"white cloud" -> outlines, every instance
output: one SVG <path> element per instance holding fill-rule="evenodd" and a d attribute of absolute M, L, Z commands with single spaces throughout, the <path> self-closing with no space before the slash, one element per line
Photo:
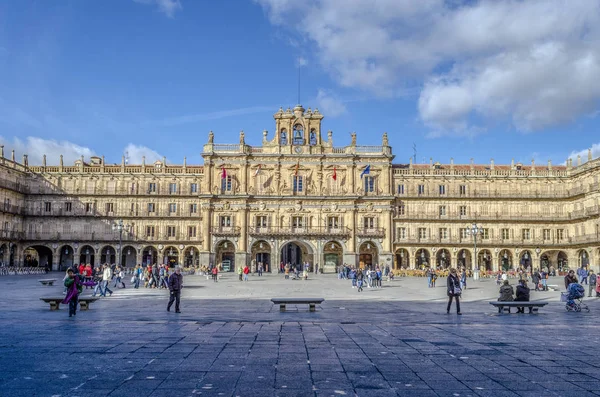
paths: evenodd
<path fill-rule="evenodd" d="M 347 109 L 343 102 L 339 99 L 331 92 L 323 89 L 319 89 L 316 100 L 319 109 L 321 113 L 330 117 L 336 117 L 341 115 L 345 113 Z"/>
<path fill-rule="evenodd" d="M 418 109 L 421 120 L 437 132 L 463 134 L 467 131 L 480 130 L 489 122 L 509 120 L 517 130 L 528 132 L 571 122 L 577 118 L 597 111 L 600 95 L 600 2 L 587 0 L 482 0 L 474 2 L 470 0 L 346 0 L 342 8 L 337 0 L 310 0 L 299 2 L 276 0 L 257 0 L 265 9 L 272 23 L 286 27 L 295 20 L 293 27 L 316 52 L 319 62 L 341 85 L 375 93 L 380 96 L 395 96 L 407 86 L 420 87 Z M 485 124 L 473 126 L 473 119 Z"/>
<path fill-rule="evenodd" d="M 177 11 L 182 10 L 182 6 L 179 0 L 134 0 L 135 2 L 143 4 L 152 5 L 156 5 L 160 12 L 164 13 L 168 18 L 173 18 Z"/>
<path fill-rule="evenodd" d="M 22 163 L 24 153 L 28 155 L 28 161 L 29 165 L 41 165 L 45 153 L 48 165 L 58 165 L 62 154 L 64 165 L 71 165 L 83 155 L 86 162 L 93 156 L 101 156 L 95 150 L 72 142 L 51 140 L 29 136 L 23 140 L 18 138 L 8 139 L 0 136 L 0 145 L 4 145 L 4 157 L 10 159 L 12 150 L 15 150 L 15 160 Z M 127 154 L 129 158 L 129 164 L 141 164 L 142 156 L 146 156 L 146 163 L 150 163 L 158 160 L 162 160 L 162 155 L 155 151 L 147 147 L 130 143 L 123 150 L 123 155 Z M 120 163 L 121 159 L 121 153 L 115 156 L 106 159 L 106 163 Z"/>
<path fill-rule="evenodd" d="M 15 160 L 21 163 L 23 154 L 28 154 L 28 163 L 31 165 L 41 165 L 44 153 L 47 158 L 47 165 L 58 164 L 61 153 L 63 156 L 63 161 L 65 165 L 73 165 L 75 161 L 83 155 L 86 161 L 92 156 L 97 155 L 93 150 L 87 147 L 81 146 L 71 142 L 65 141 L 48 140 L 31 136 L 22 140 L 16 137 L 9 141 L 5 137 L 0 137 L 0 144 L 4 145 L 4 150 L 5 158 L 11 158 L 11 150 L 15 150 Z"/>
<path fill-rule="evenodd" d="M 162 155 L 155 151 L 145 146 L 137 145 L 130 143 L 126 146 L 124 151 L 129 159 L 128 164 L 142 164 L 142 157 L 145 156 L 145 160 L 146 164 L 154 163 L 157 159 L 162 161 Z"/>
<path fill-rule="evenodd" d="M 568 158 L 573 160 L 573 165 L 576 165 L 577 157 L 581 155 L 581 159 L 582 163 L 584 163 L 588 161 L 588 150 L 590 149 L 582 149 L 584 150 L 576 151 L 572 151 L 568 156 Z M 599 157 L 600 157 L 600 143 L 596 143 L 591 146 L 592 154 L 592 158 L 595 159 Z"/>

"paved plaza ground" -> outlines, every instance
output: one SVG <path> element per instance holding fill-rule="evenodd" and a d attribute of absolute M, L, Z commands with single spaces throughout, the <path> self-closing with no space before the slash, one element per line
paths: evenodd
<path fill-rule="evenodd" d="M 279 275 L 251 276 L 249 282 L 239 282 L 236 275 L 226 274 L 217 284 L 203 276 L 185 276 L 181 313 L 166 312 L 167 291 L 143 289 L 114 289 L 114 294 L 93 304 L 91 309 L 69 319 L 67 306 L 53 312 L 38 298 L 63 294 L 61 284 L 46 288 L 37 282 L 40 276 L 0 276 L 0 396 L 330 396 L 574 396 L 600 396 L 600 358 L 599 299 L 587 299 L 591 313 L 567 313 L 559 300 L 560 291 L 532 292 L 532 299 L 551 302 L 537 314 L 501 315 L 487 303 L 499 295 L 495 280 L 470 281 L 462 303 L 463 316 L 445 314 L 445 279 L 440 279 L 436 289 L 428 289 L 423 278 L 403 278 L 384 284 L 383 289 L 367 289 L 361 294 L 333 275 L 318 275 L 306 281 L 285 280 Z M 283 314 L 268 298 L 283 297 L 323 297 L 327 300 L 311 314 L 306 306 L 292 306 Z M 562 287 L 562 279 L 556 278 L 549 283 Z M 62 279 L 62 273 L 52 273 L 50 277 Z"/>

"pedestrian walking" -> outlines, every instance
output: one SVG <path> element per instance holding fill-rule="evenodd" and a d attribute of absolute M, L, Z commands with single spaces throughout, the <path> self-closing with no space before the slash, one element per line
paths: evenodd
<path fill-rule="evenodd" d="M 100 290 L 100 296 L 102 296 L 106 297 L 107 290 L 110 294 L 111 297 L 113 292 L 113 291 L 108 288 L 108 286 L 112 278 L 112 270 L 107 263 L 106 265 L 105 263 L 102 275 L 102 286 Z"/>
<path fill-rule="evenodd" d="M 75 316 L 78 302 L 78 297 L 82 292 L 84 286 L 92 286 L 95 284 L 92 282 L 82 282 L 78 275 L 71 269 L 67 269 L 67 276 L 64 282 L 64 285 L 67 290 L 66 296 L 62 302 L 64 304 L 69 304 L 69 317 Z"/>
<path fill-rule="evenodd" d="M 449 315 L 451 306 L 453 299 L 455 300 L 456 304 L 457 311 L 457 315 L 461 315 L 460 308 L 460 303 L 459 299 L 461 295 L 462 291 L 460 287 L 460 281 L 457 272 L 456 268 L 450 268 L 447 280 L 447 294 L 449 298 L 447 308 L 447 313 Z"/>
<path fill-rule="evenodd" d="M 534 284 L 534 291 L 538 291 L 540 290 L 539 286 L 540 280 L 540 274 L 538 270 L 534 270 L 534 271 L 532 274 L 532 281 Z"/>
<path fill-rule="evenodd" d="M 589 293 L 588 297 L 592 297 L 593 292 L 595 292 L 597 283 L 598 281 L 597 275 L 595 274 L 593 270 L 590 270 L 588 277 L 589 279 Z"/>
<path fill-rule="evenodd" d="M 250 270 L 247 264 L 246 264 L 243 269 L 243 280 L 245 281 L 249 281 L 248 279 L 248 275 L 250 272 Z"/>
<path fill-rule="evenodd" d="M 466 270 L 464 267 L 461 273 L 460 280 L 461 288 L 462 290 L 466 289 L 467 285 L 467 277 Z"/>
<path fill-rule="evenodd" d="M 169 277 L 168 284 L 170 295 L 169 304 L 168 302 L 167 311 L 169 312 L 172 305 L 175 301 L 175 309 L 176 313 L 181 313 L 180 308 L 180 298 L 181 290 L 183 287 L 183 277 L 180 267 L 178 266 L 173 274 Z"/>
<path fill-rule="evenodd" d="M 239 281 L 243 281 L 243 267 L 239 266 L 238 269 L 238 271 Z"/>
<path fill-rule="evenodd" d="M 217 266 L 214 266 L 212 269 L 212 276 L 213 282 L 217 282 L 218 280 L 218 270 Z"/>

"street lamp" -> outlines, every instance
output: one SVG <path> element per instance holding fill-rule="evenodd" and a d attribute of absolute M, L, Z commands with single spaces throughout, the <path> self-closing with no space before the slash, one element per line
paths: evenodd
<path fill-rule="evenodd" d="M 118 258 L 118 267 L 122 267 L 121 249 L 122 243 L 122 238 L 123 230 L 125 229 L 129 229 L 130 225 L 128 224 L 124 224 L 123 220 L 119 219 L 116 224 L 112 224 L 112 230 L 114 231 L 118 231 L 119 233 L 119 246 L 118 253 L 119 251 Z"/>
<path fill-rule="evenodd" d="M 473 266 L 474 270 L 473 275 L 474 280 L 479 280 L 479 270 L 477 252 L 477 236 L 479 235 L 483 236 L 484 232 L 483 227 L 479 226 L 474 222 L 470 227 L 467 228 L 467 234 L 473 236 L 474 246 L 474 262 Z"/>

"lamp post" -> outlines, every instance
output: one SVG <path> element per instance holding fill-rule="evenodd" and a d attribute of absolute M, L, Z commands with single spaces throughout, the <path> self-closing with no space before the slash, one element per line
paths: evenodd
<path fill-rule="evenodd" d="M 477 236 L 482 235 L 483 237 L 484 231 L 483 227 L 479 226 L 474 222 L 470 227 L 467 228 L 467 234 L 473 236 L 474 246 L 474 254 L 473 275 L 473 279 L 478 281 L 479 277 L 479 270 L 477 252 Z"/>
<path fill-rule="evenodd" d="M 124 224 L 123 220 L 119 219 L 116 224 L 112 224 L 112 230 L 114 231 L 118 231 L 119 233 L 119 238 L 118 259 L 118 264 L 119 268 L 122 267 L 122 258 L 121 254 L 122 238 L 123 230 L 125 229 L 129 229 L 130 225 L 128 224 Z"/>

